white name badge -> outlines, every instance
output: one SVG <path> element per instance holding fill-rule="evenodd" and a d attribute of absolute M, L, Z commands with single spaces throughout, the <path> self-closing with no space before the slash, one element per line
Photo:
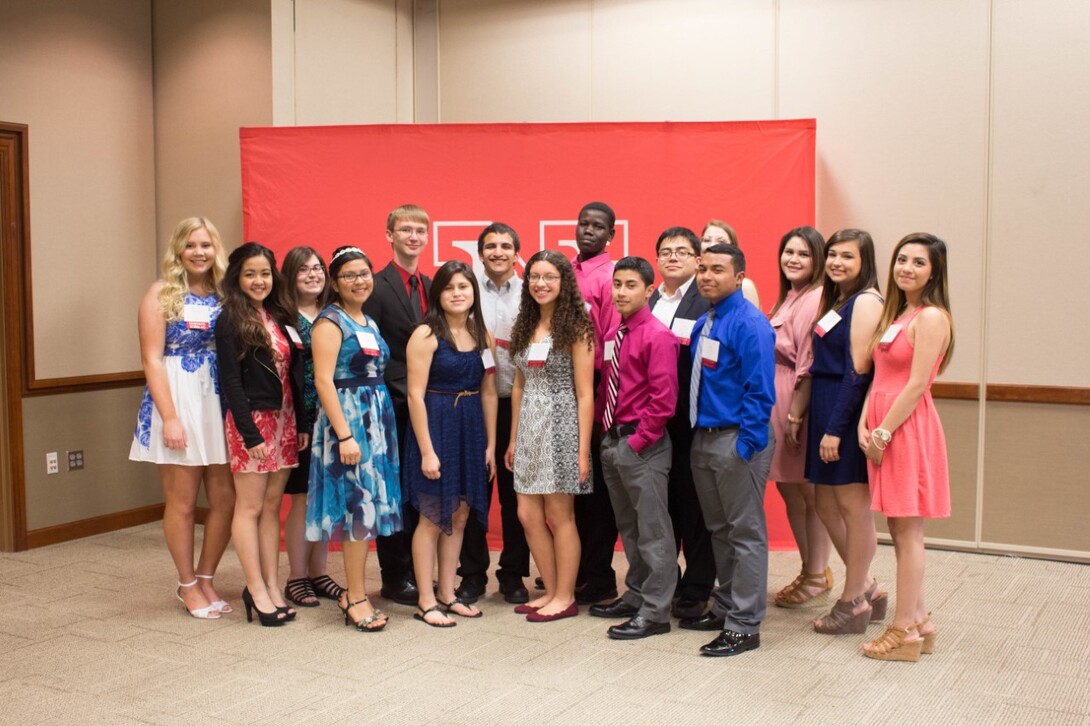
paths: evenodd
<path fill-rule="evenodd" d="M 512 329 L 512 325 L 511 321 L 505 320 L 497 320 L 494 336 L 497 347 L 504 348 L 509 348 L 510 337 Z"/>
<path fill-rule="evenodd" d="M 378 356 L 380 351 L 376 336 L 371 331 L 358 331 L 356 335 L 362 350 L 365 354 L 373 356 Z"/>
<path fill-rule="evenodd" d="M 887 330 L 881 338 L 879 342 L 880 347 L 884 349 L 889 347 L 894 341 L 902 330 L 901 324 L 892 324 Z"/>
<path fill-rule="evenodd" d="M 605 362 L 610 362 L 613 360 L 615 347 L 615 340 L 604 341 L 603 357 Z"/>
<path fill-rule="evenodd" d="M 528 353 L 527 366 L 531 368 L 541 368 L 545 366 L 546 360 L 551 349 L 551 341 L 545 341 L 537 343 L 531 343 Z"/>
<path fill-rule="evenodd" d="M 841 321 L 841 316 L 835 310 L 831 310 L 817 322 L 815 326 L 815 331 L 819 337 L 823 337 Z"/>
<path fill-rule="evenodd" d="M 481 356 L 484 366 L 486 374 L 490 374 L 495 373 L 496 366 L 494 357 L 490 349 L 487 348 L 482 351 Z"/>
<path fill-rule="evenodd" d="M 720 346 L 719 341 L 709 338 L 703 337 L 701 341 L 699 353 L 702 365 L 706 368 L 713 370 L 717 368 Z"/>
<path fill-rule="evenodd" d="M 195 329 L 206 330 L 210 328 L 213 309 L 212 307 L 203 305 L 185 304 L 183 308 L 183 319 L 188 329 Z"/>
<path fill-rule="evenodd" d="M 296 348 L 302 349 L 304 345 L 300 335 L 296 328 L 292 326 L 286 326 L 286 328 L 289 338 Z"/>
<path fill-rule="evenodd" d="M 588 314 L 589 315 L 591 313 L 592 307 L 590 302 L 585 302 L 584 305 L 584 309 Z"/>
<path fill-rule="evenodd" d="M 692 319 L 674 318 L 671 329 L 682 344 L 686 345 L 690 343 L 692 331 L 697 320 Z"/>

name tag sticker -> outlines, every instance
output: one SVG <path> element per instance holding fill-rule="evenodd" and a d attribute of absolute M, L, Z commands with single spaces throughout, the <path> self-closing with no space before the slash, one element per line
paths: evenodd
<path fill-rule="evenodd" d="M 824 335 L 833 329 L 842 319 L 840 315 L 835 310 L 831 310 L 817 322 L 815 326 L 815 331 L 819 337 L 824 337 Z"/>
<path fill-rule="evenodd" d="M 508 320 L 497 320 L 494 335 L 497 345 L 503 344 L 501 347 L 509 347 L 510 336 L 512 329 L 512 322 Z"/>
<path fill-rule="evenodd" d="M 683 345 L 690 344 L 691 334 L 697 320 L 691 319 L 675 318 L 671 326 L 672 331 Z"/>
<path fill-rule="evenodd" d="M 706 368 L 713 370 L 717 368 L 720 349 L 720 345 L 719 341 L 708 338 L 702 338 L 699 353 L 702 365 Z"/>
<path fill-rule="evenodd" d="M 495 360 L 491 350 L 487 348 L 482 351 L 481 356 L 485 370 L 485 374 L 494 374 L 496 369 Z"/>
<path fill-rule="evenodd" d="M 211 326 L 211 319 L 213 308 L 209 306 L 190 304 L 185 304 L 183 308 L 183 319 L 188 329 L 208 330 Z"/>
<path fill-rule="evenodd" d="M 894 341 L 900 333 L 902 329 L 901 324 L 892 324 L 887 330 L 881 338 L 879 342 L 880 347 L 884 349 L 888 348 Z"/>
<path fill-rule="evenodd" d="M 603 355 L 604 361 L 609 362 L 613 360 L 615 347 L 615 340 L 604 341 L 604 346 Z"/>
<path fill-rule="evenodd" d="M 544 368 L 546 360 L 551 349 L 551 341 L 543 341 L 545 342 L 532 343 L 529 348 L 527 360 L 527 366 L 531 368 Z"/>
<path fill-rule="evenodd" d="M 287 333 L 291 341 L 297 349 L 302 349 L 304 345 L 300 335 L 296 328 L 292 326 L 286 326 Z"/>
<path fill-rule="evenodd" d="M 584 305 L 584 309 L 588 314 L 588 316 L 591 312 L 592 308 L 591 303 L 585 301 Z"/>
<path fill-rule="evenodd" d="M 379 356 L 380 350 L 376 336 L 371 331 L 358 331 L 356 335 L 358 341 L 364 354 L 372 356 Z"/>

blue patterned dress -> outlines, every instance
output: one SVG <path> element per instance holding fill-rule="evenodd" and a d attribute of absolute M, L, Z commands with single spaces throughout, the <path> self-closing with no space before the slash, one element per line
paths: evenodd
<path fill-rule="evenodd" d="M 483 528 L 488 529 L 488 480 L 485 463 L 486 436 L 480 392 L 484 369 L 481 353 L 474 351 L 459 351 L 451 347 L 444 338 L 439 338 L 430 369 L 424 402 L 427 410 L 428 429 L 433 448 L 440 461 L 440 479 L 432 480 L 423 476 L 421 452 L 413 426 L 406 437 L 405 483 L 410 504 L 448 535 L 452 533 L 452 515 L 463 499 L 467 502 Z"/>
<path fill-rule="evenodd" d="M 319 407 L 313 433 L 306 517 L 306 540 L 313 541 L 339 539 L 359 541 L 390 535 L 402 529 L 400 474 L 396 424 L 392 404 L 383 376 L 390 354 L 388 347 L 370 317 L 366 326 L 358 323 L 337 307 L 329 306 L 320 313 L 314 325 L 336 324 L 341 332 L 342 340 L 333 377 L 342 411 L 361 452 L 360 464 L 346 467 L 340 460 L 338 437 L 323 409 Z M 365 354 L 357 336 L 362 331 L 375 335 L 380 351 L 377 357 Z"/>
<path fill-rule="evenodd" d="M 214 330 L 221 308 L 220 298 L 217 294 L 201 297 L 190 292 L 185 295 L 184 306 L 211 308 L 208 328 L 192 327 L 183 319 L 167 323 L 163 362 L 175 411 L 185 430 L 187 445 L 184 449 L 168 449 L 163 443 L 163 422 L 147 387 L 144 391 L 129 456 L 131 460 L 177 465 L 200 466 L 228 463 L 223 413 L 219 392 Z"/>

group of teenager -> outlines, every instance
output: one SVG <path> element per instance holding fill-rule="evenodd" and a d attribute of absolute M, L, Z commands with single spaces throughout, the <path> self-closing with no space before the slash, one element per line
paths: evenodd
<path fill-rule="evenodd" d="M 758 648 L 767 605 L 768 541 L 764 507 L 765 481 L 776 480 L 802 560 L 799 576 L 773 596 L 774 605 L 790 608 L 816 603 L 835 587 L 828 559 L 834 547 L 846 566 L 842 594 L 812 627 L 823 634 L 861 633 L 886 617 L 888 597 L 869 572 L 877 541 L 872 510 L 887 515 L 897 559 L 897 604 L 891 624 L 862 650 L 870 658 L 913 661 L 934 650 L 935 632 L 924 598 L 923 519 L 949 516 L 949 490 L 943 429 L 930 395 L 931 382 L 949 361 L 953 345 L 944 242 L 930 234 L 910 234 L 895 245 L 883 299 L 870 234 L 846 228 L 825 239 L 812 227 L 792 228 L 779 242 L 779 295 L 764 315 L 733 228 L 714 219 L 699 237 L 687 227 L 670 227 L 655 242 L 657 266 L 635 255 L 613 262 L 607 252 L 617 221 L 610 206 L 594 201 L 579 210 L 573 259 L 548 249 L 530 255 L 519 278 L 520 236 L 508 225 L 493 222 L 477 238 L 482 280 L 464 262 L 446 262 L 430 280 L 417 269 L 431 226 L 425 210 L 410 204 L 391 211 L 385 229 L 393 260 L 378 273 L 358 246 L 339 247 L 326 262 L 309 246 L 289 250 L 279 271 L 270 249 L 250 241 L 226 255 L 212 222 L 195 217 L 179 222 L 163 260 L 163 274 L 140 303 L 139 333 L 147 385 L 129 458 L 158 463 L 165 498 L 164 533 L 179 576 L 177 597 L 193 617 L 215 619 L 232 611 L 211 579 L 231 539 L 246 577 L 242 597 L 248 620 L 279 627 L 324 597 L 337 601 L 346 623 L 366 633 L 383 629 L 389 618 L 366 597 L 365 576 L 370 542 L 376 539 L 383 599 L 416 606 L 415 619 L 441 629 L 483 614 L 474 604 L 485 592 L 490 561 L 486 537 L 493 483 L 498 487 L 503 545 L 496 576 L 502 596 L 532 623 L 578 616 L 580 604 L 590 604 L 590 615 L 618 620 L 606 632 L 613 639 L 638 639 L 680 628 L 719 632 L 700 652 L 725 657 Z M 194 518 L 201 481 L 209 502 L 200 557 L 194 565 Z M 292 494 L 283 532 L 291 570 L 283 590 L 278 581 L 283 493 Z M 347 588 L 326 572 L 328 543 L 341 542 Z M 619 534 L 629 566 L 620 597 L 611 558 Z M 539 573 L 534 598 L 526 586 L 531 554 Z"/>

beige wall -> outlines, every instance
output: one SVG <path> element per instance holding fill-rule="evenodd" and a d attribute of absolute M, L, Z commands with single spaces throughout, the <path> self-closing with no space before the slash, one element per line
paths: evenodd
<path fill-rule="evenodd" d="M 141 366 L 135 332 L 135 306 L 155 271 L 155 204 L 150 6 L 147 0 L 41 0 L 0 3 L 0 119 L 29 125 L 30 211 L 35 372 L 38 379 L 133 371 Z"/>

